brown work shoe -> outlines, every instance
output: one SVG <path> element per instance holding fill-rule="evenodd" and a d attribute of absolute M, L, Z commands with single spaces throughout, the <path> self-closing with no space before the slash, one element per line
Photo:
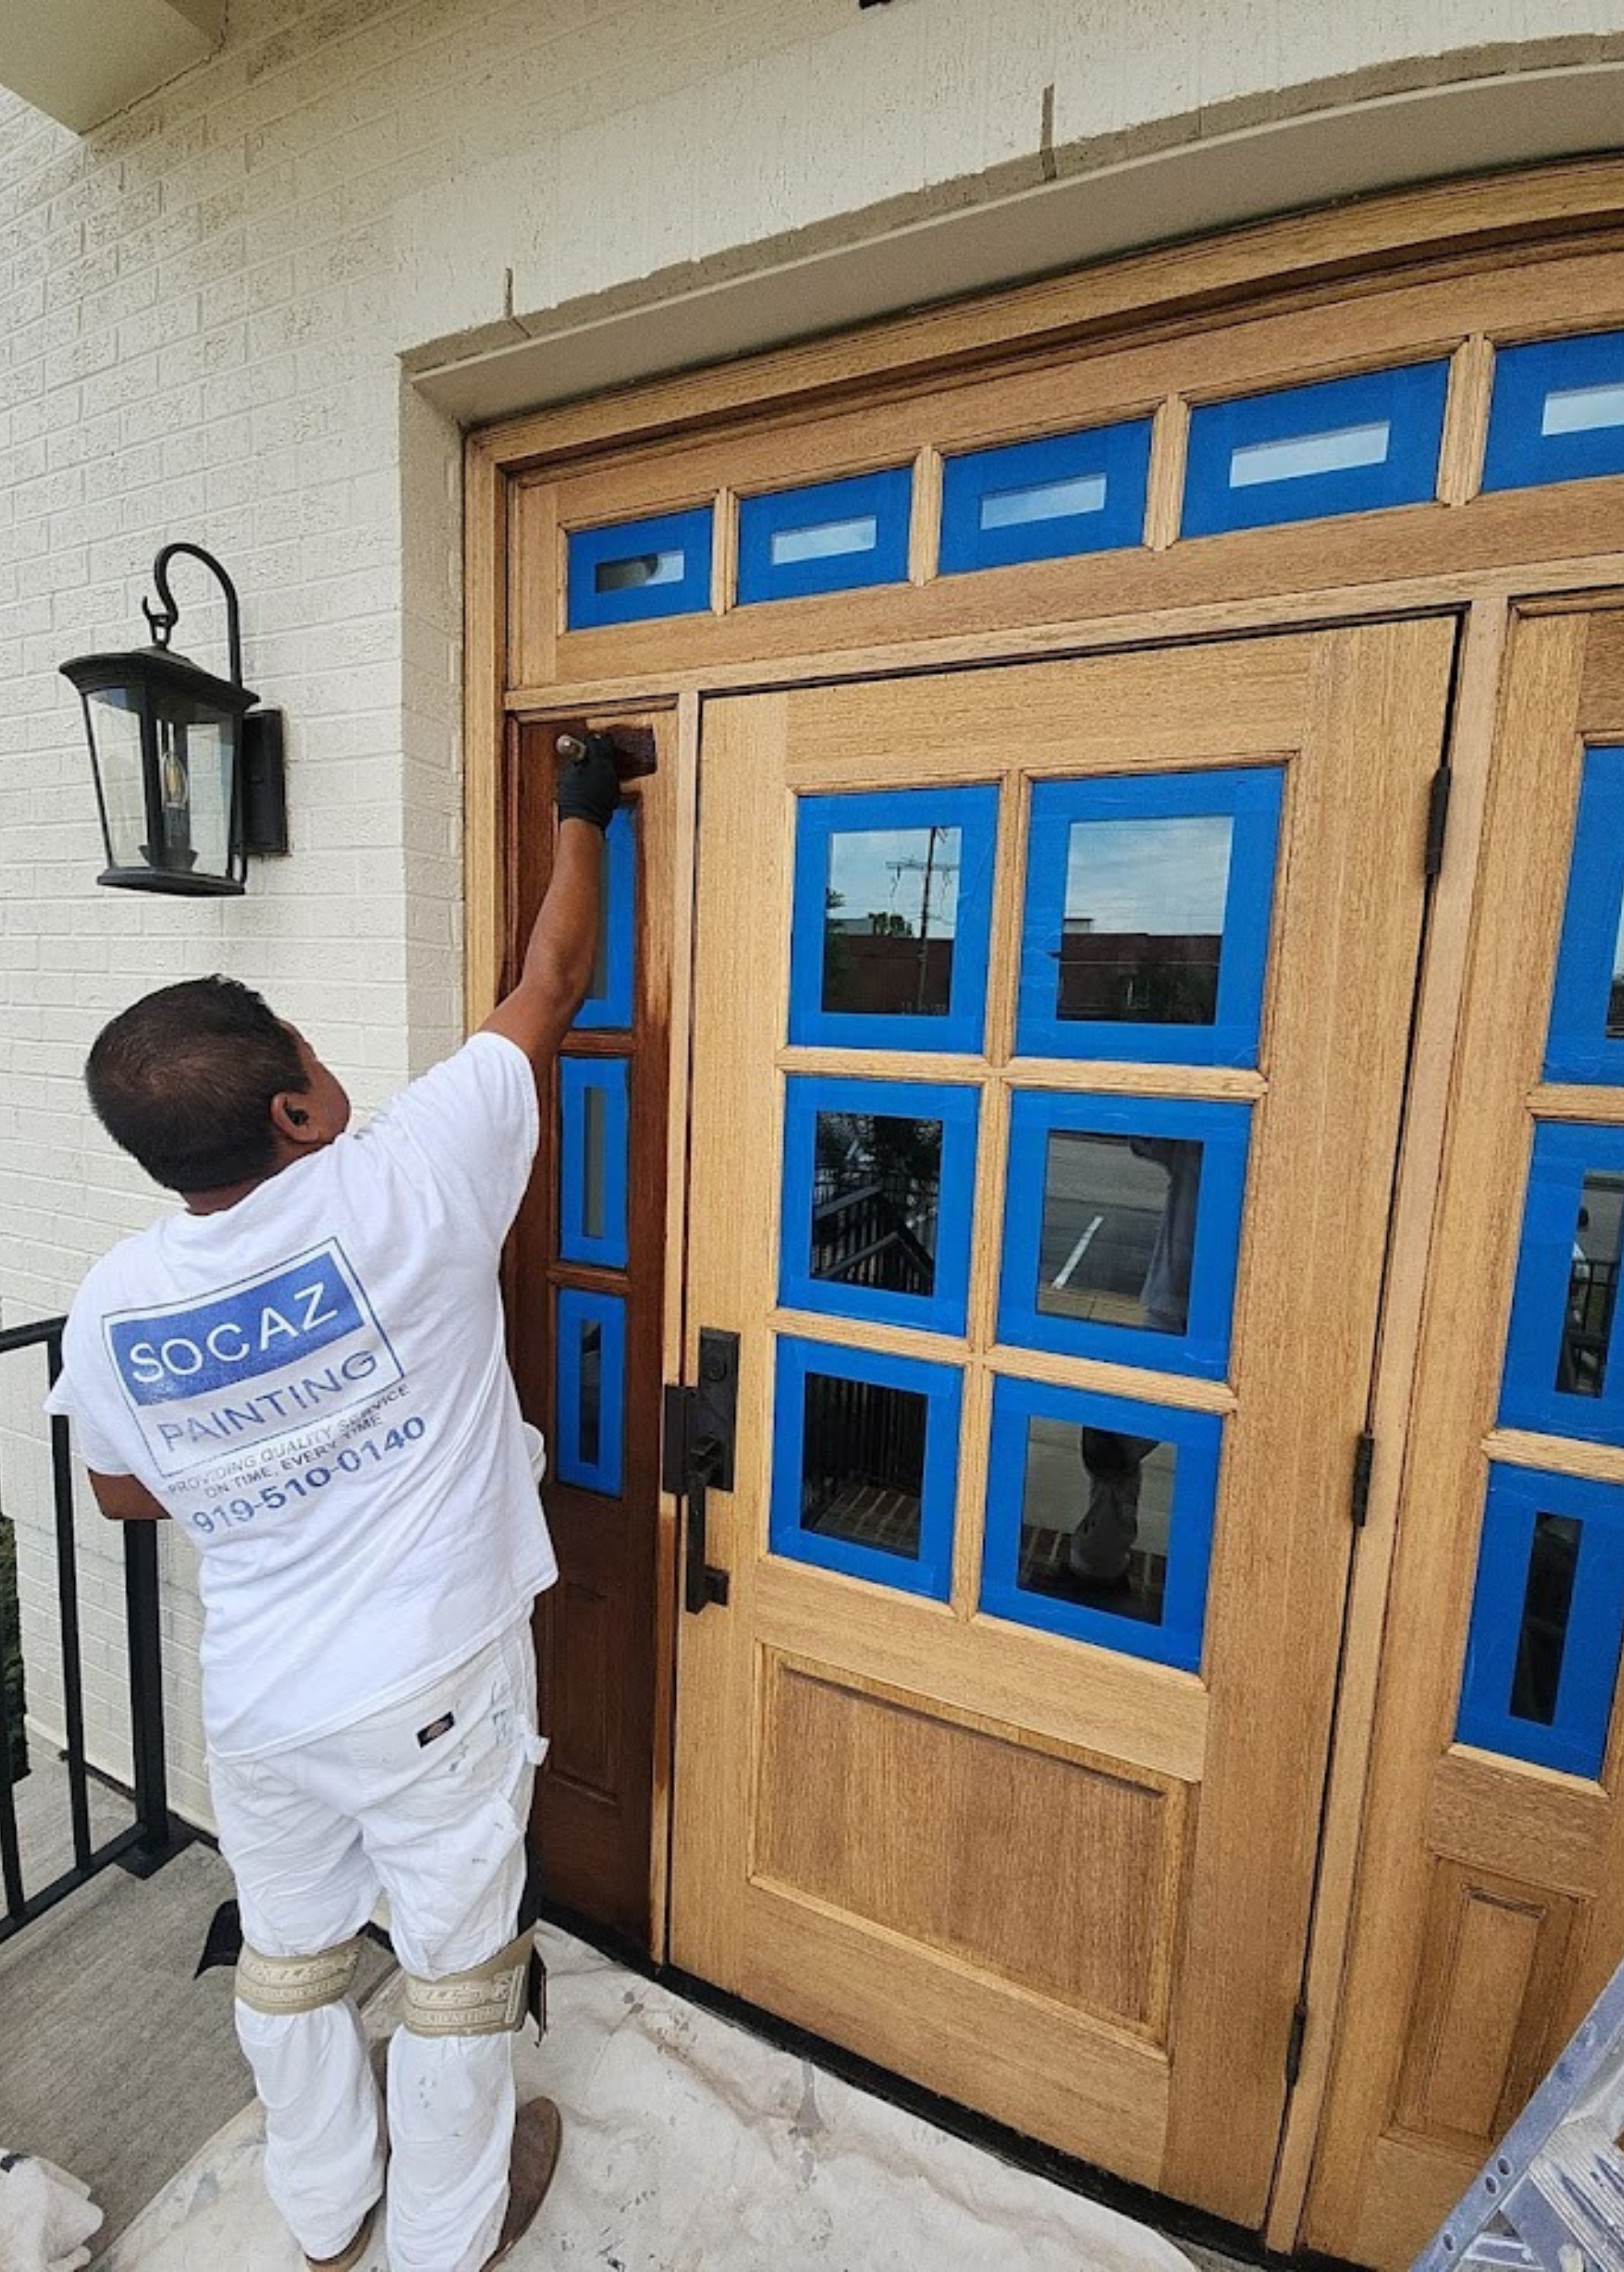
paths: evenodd
<path fill-rule="evenodd" d="M 510 2200 L 498 2246 L 483 2270 L 488 2272 L 505 2261 L 533 2223 L 553 2180 L 561 2146 L 561 2117 L 554 2102 L 541 2096 L 519 2107 L 510 2166 Z"/>
<path fill-rule="evenodd" d="M 368 2212 L 352 2241 L 336 2256 L 322 2259 L 304 2258 L 309 2272 L 353 2272 L 368 2252 L 376 2225 L 378 2205 L 375 2203 Z"/>

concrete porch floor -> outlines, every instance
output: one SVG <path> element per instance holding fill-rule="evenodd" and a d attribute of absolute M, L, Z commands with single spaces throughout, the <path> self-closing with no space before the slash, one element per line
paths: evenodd
<path fill-rule="evenodd" d="M 521 2096 L 546 2090 L 565 2111 L 565 2148 L 558 2175 L 539 2223 L 510 2261 L 521 2272 L 1190 2272 L 1190 2261 L 1162 2236 L 951 2136 L 626 1970 L 560 1932 L 542 1928 L 550 1978 L 550 2027 L 544 2043 L 519 2050 Z M 263 2194 L 259 2110 L 250 2105 L 226 2124 L 97 2262 L 104 2272 L 294 2272 L 301 2257 Z M 384 2036 L 395 2022 L 388 1984 L 369 2007 L 369 2029 Z M 362 2272 L 385 2272 L 382 2245 L 367 2257 Z"/>

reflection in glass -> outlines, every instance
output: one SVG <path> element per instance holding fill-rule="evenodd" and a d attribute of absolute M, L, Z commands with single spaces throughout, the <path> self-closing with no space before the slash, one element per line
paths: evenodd
<path fill-rule="evenodd" d="M 611 854 L 608 832 L 604 831 L 600 846 L 600 886 L 597 928 L 595 944 L 593 968 L 587 998 L 588 1003 L 602 1002 L 607 997 L 609 990 L 609 961 L 613 899 L 611 882 Z"/>
<path fill-rule="evenodd" d="M 1609 1348 L 1624 1240 L 1624 1176 L 1611 1171 L 1591 1171 L 1585 1176 L 1571 1252 L 1567 1314 L 1558 1364 L 1556 1386 L 1561 1393 L 1592 1397 L 1605 1394 Z"/>
<path fill-rule="evenodd" d="M 598 561 L 594 571 L 594 589 L 603 594 L 667 586 L 683 581 L 686 555 L 678 548 Z"/>
<path fill-rule="evenodd" d="M 872 514 L 849 519 L 828 521 L 774 530 L 769 541 L 769 558 L 774 566 L 786 566 L 810 560 L 836 557 L 873 550 L 878 542 L 878 519 Z"/>
<path fill-rule="evenodd" d="M 822 1007 L 826 1011 L 874 1015 L 947 1015 L 950 1008 L 954 947 L 958 914 L 962 831 L 954 826 L 878 832 L 838 832 L 830 836 L 826 902 Z"/>
<path fill-rule="evenodd" d="M 979 527 L 984 530 L 1005 528 L 1103 512 L 1107 497 L 1107 477 L 1103 474 L 1089 474 L 1061 480 L 987 492 L 979 502 Z"/>
<path fill-rule="evenodd" d="M 596 1319 L 582 1319 L 580 1327 L 580 1353 L 577 1454 L 580 1463 L 591 1469 L 600 1464 L 602 1444 L 602 1324 Z"/>
<path fill-rule="evenodd" d="M 1583 1523 L 1582 1519 L 1542 1512 L 1535 1516 L 1510 1706 L 1511 1716 L 1546 1727 L 1555 1723 Z"/>
<path fill-rule="evenodd" d="M 601 1240 L 606 1236 L 607 1093 L 602 1086 L 595 1081 L 585 1086 L 581 1094 L 582 1118 L 582 1198 L 581 1232 L 587 1239 Z"/>
<path fill-rule="evenodd" d="M 1609 1039 L 1624 1038 L 1624 904 L 1621 904 L 1614 948 L 1613 970 L 1605 1021 L 1605 1036 Z"/>
<path fill-rule="evenodd" d="M 800 1522 L 804 1530 L 912 1560 L 919 1556 L 928 1405 L 924 1394 L 864 1380 L 810 1372 L 805 1378 Z"/>
<path fill-rule="evenodd" d="M 941 1121 L 819 1111 L 816 1117 L 811 1274 L 818 1279 L 928 1297 L 935 1291 L 943 1128 Z"/>
<path fill-rule="evenodd" d="M 1237 447 L 1231 457 L 1230 486 L 1234 489 L 1311 477 L 1387 463 L 1392 424 L 1386 419 L 1330 430 L 1263 441 Z"/>
<path fill-rule="evenodd" d="M 1076 822 L 1070 828 L 1063 930 L 1059 945 L 1059 1018 L 1163 1024 L 1214 1023 L 1233 833 L 1232 815 L 1216 814 Z"/>
<path fill-rule="evenodd" d="M 1022 1588 L 1154 1625 L 1163 1621 L 1177 1459 L 1175 1444 L 1035 1416 L 1029 1421 L 1017 1583 Z"/>
<path fill-rule="evenodd" d="M 1552 390 L 1544 398 L 1540 430 L 1542 436 L 1591 432 L 1624 426 L 1624 383 L 1606 383 L 1574 388 Z"/>
<path fill-rule="evenodd" d="M 1048 1137 L 1036 1306 L 1044 1314 L 1176 1334 L 1186 1333 L 1203 1145 L 1195 1140 L 1055 1130 Z"/>

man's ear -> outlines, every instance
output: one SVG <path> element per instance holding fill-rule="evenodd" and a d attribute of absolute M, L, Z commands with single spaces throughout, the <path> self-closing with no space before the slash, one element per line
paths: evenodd
<path fill-rule="evenodd" d="M 318 1133 L 313 1127 L 305 1092 L 281 1092 L 273 1097 L 270 1107 L 271 1118 L 277 1133 L 296 1145 L 308 1145 L 320 1140 Z"/>

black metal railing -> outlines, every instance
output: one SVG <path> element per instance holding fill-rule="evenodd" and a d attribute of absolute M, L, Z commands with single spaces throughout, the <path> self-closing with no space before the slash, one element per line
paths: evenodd
<path fill-rule="evenodd" d="M 0 1679 L 0 1940 L 7 1939 L 113 1864 L 139 1876 L 150 1875 L 185 1843 L 186 1833 L 169 1812 L 165 1757 L 158 1547 L 153 1524 L 139 1521 L 123 1526 L 134 1821 L 99 1844 L 93 1838 L 90 1791 L 94 1774 L 86 1756 L 73 1482 L 69 1424 L 55 1416 L 50 1422 L 51 1481 L 69 1819 L 73 1865 L 31 1891 L 19 1824 L 14 1772 L 19 1752 L 6 1679 Z M 41 1349 L 49 1383 L 61 1371 L 64 1319 L 55 1318 L 0 1331 L 0 1358 Z"/>
<path fill-rule="evenodd" d="M 929 1294 L 934 1284 L 934 1259 L 911 1225 L 917 1195 L 911 1189 L 879 1178 L 855 1189 L 841 1189 L 835 1178 L 820 1172 L 815 1181 L 812 1234 L 813 1274 L 821 1279 L 909 1294 Z"/>

